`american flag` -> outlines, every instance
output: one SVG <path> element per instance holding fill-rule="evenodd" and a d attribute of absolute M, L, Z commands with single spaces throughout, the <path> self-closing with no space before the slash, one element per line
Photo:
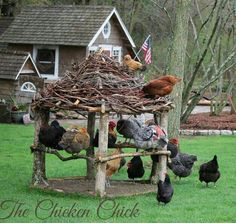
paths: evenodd
<path fill-rule="evenodd" d="M 150 64 L 152 62 L 151 59 L 152 59 L 151 56 L 151 37 L 150 34 L 144 42 L 142 46 L 143 47 L 141 47 L 144 52 L 144 59 L 146 63 L 146 64 Z"/>

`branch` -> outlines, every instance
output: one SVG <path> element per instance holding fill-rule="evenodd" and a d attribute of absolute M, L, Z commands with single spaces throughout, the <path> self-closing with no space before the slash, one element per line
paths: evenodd
<path fill-rule="evenodd" d="M 67 157 L 63 157 L 58 151 L 54 149 L 50 149 L 45 147 L 37 147 L 31 146 L 30 148 L 32 152 L 37 151 L 43 152 L 56 155 L 59 159 L 63 161 L 67 161 L 75 159 L 84 159 L 89 160 L 93 162 L 94 162 L 95 159 L 90 157 L 88 157 L 84 155 L 74 155 L 74 154 L 71 156 Z"/>
<path fill-rule="evenodd" d="M 169 20 L 170 24 L 170 29 L 173 37 L 174 33 L 173 28 L 173 24 L 170 16 L 168 11 L 165 6 L 166 2 L 165 2 L 163 6 L 161 6 L 156 2 L 157 1 L 151 0 L 152 3 L 165 12 Z"/>
<path fill-rule="evenodd" d="M 170 155 L 170 151 L 164 150 L 160 151 L 147 152 L 147 151 L 131 153 L 124 153 L 116 155 L 113 155 L 105 157 L 101 157 L 101 156 L 97 158 L 95 162 L 105 162 L 119 158 L 126 157 L 140 156 L 157 155 L 164 155 L 168 156 Z"/>

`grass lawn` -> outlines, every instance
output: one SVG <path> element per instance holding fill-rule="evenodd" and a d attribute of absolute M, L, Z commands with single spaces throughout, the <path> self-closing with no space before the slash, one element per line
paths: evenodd
<path fill-rule="evenodd" d="M 32 172 L 32 155 L 29 148 L 33 141 L 34 130 L 32 125 L 28 126 L 0 124 L 0 219 L 9 215 L 10 217 L 0 222 L 20 222 L 24 223 L 31 222 L 116 222 L 122 223 L 125 222 L 135 222 L 144 223 L 148 222 L 163 223 L 187 223 L 191 222 L 196 223 L 235 223 L 236 215 L 235 209 L 236 205 L 236 168 L 235 164 L 236 156 L 236 136 L 222 136 L 181 138 L 180 142 L 182 151 L 198 155 L 198 161 L 196 162 L 191 176 L 180 181 L 176 181 L 171 173 L 170 175 L 174 189 L 174 195 L 172 201 L 165 206 L 158 206 L 155 193 L 137 196 L 118 198 L 111 201 L 106 200 L 104 204 L 104 209 L 98 208 L 103 200 L 98 198 L 83 196 L 77 194 L 67 195 L 51 192 L 43 192 L 39 190 L 29 188 Z M 52 155 L 47 155 L 46 164 L 48 178 L 53 177 L 85 175 L 85 160 L 75 160 L 66 162 L 62 162 Z M 217 184 L 216 188 L 211 185 L 208 189 L 198 181 L 198 171 L 200 164 L 211 159 L 217 153 L 221 173 L 221 177 Z M 63 210 L 67 208 L 75 207 L 79 216 L 63 217 L 50 216 L 51 211 L 49 209 L 53 204 L 57 210 Z M 112 205 L 118 206 L 117 210 L 138 209 L 134 212 L 132 217 L 113 216 L 113 218 L 109 218 L 112 215 Z M 126 169 L 124 168 L 113 178 L 118 179 L 127 179 Z M 148 178 L 151 169 L 146 169 L 145 177 Z M 151 160 L 147 156 L 144 160 L 146 165 Z M 110 219 L 105 220 L 100 218 L 108 218 Z M 16 211 L 19 206 L 21 207 Z"/>

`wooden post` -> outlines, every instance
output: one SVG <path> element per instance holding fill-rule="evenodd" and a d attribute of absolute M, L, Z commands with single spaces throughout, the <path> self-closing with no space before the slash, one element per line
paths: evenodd
<path fill-rule="evenodd" d="M 167 156 L 165 155 L 161 155 L 159 156 L 158 169 L 158 176 L 159 180 L 160 180 L 164 181 L 165 179 L 165 175 L 167 172 Z M 165 131 L 167 134 L 168 122 L 168 114 L 167 112 L 163 112 L 161 115 L 160 126 L 161 124 L 161 126 Z M 167 144 L 163 149 L 163 150 L 167 150 Z"/>
<path fill-rule="evenodd" d="M 106 156 L 107 152 L 108 142 L 108 113 L 104 112 L 105 113 L 100 113 L 99 128 L 99 145 L 98 150 L 96 155 L 97 157 L 102 156 L 100 157 Z M 96 194 L 102 197 L 105 195 L 105 191 L 106 173 L 106 162 L 103 163 L 99 162 L 97 166 L 97 172 L 96 177 L 95 190 Z"/>
<path fill-rule="evenodd" d="M 87 126 L 88 132 L 90 136 L 90 145 L 89 149 L 86 150 L 86 155 L 89 157 L 94 157 L 94 150 L 93 143 L 94 135 L 95 123 L 95 119 L 96 113 L 94 112 L 90 112 L 92 113 L 88 113 L 88 121 Z M 86 160 L 87 166 L 87 177 L 89 180 L 94 179 L 94 166 L 93 162 L 90 161 L 92 160 Z"/>
<path fill-rule="evenodd" d="M 38 151 L 34 151 L 33 156 L 34 154 L 33 163 L 33 170 L 32 181 L 32 185 L 36 186 L 39 185 L 48 186 L 48 184 L 46 180 L 45 159 L 45 152 Z M 49 110 L 35 110 L 35 118 L 34 116 L 35 122 L 35 129 L 34 142 L 34 146 L 36 147 L 40 146 L 38 137 L 39 131 L 41 126 L 47 124 L 49 120 Z"/>

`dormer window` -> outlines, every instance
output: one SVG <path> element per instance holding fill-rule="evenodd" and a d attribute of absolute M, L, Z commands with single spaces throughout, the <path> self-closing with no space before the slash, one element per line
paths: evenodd
<path fill-rule="evenodd" d="M 21 87 L 21 91 L 30 92 L 34 93 L 35 91 L 36 93 L 36 88 L 34 84 L 30 82 L 25 82 Z"/>
<path fill-rule="evenodd" d="M 109 22 L 107 22 L 104 27 L 102 32 L 104 37 L 105 38 L 109 38 L 111 30 L 111 26 Z"/>

